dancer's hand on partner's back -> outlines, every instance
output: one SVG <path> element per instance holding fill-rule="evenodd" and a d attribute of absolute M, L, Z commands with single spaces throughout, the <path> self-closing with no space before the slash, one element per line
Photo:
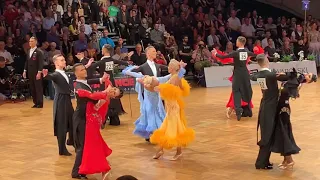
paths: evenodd
<path fill-rule="evenodd" d="M 110 76 L 110 75 L 105 72 L 104 73 L 104 74 L 102 78 L 101 77 L 102 82 L 105 82 L 105 80 L 109 80 Z"/>

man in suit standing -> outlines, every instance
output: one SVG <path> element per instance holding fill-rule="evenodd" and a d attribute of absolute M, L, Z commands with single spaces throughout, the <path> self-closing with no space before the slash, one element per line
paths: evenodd
<path fill-rule="evenodd" d="M 44 61 L 44 57 L 43 52 L 39 49 L 37 47 L 37 40 L 35 37 L 31 37 L 29 41 L 30 49 L 27 53 L 27 56 L 23 74 L 23 78 L 26 78 L 28 75 L 31 93 L 33 100 L 34 105 L 33 108 L 43 108 L 43 94 L 42 77 L 42 73 Z"/>
<path fill-rule="evenodd" d="M 251 76 L 251 80 L 256 81 L 259 83 L 263 96 L 261 100 L 258 119 L 257 131 L 260 125 L 261 133 L 261 140 L 257 143 L 260 148 L 258 156 L 255 165 L 256 169 L 272 169 L 273 167 L 272 163 L 269 161 L 271 153 L 271 141 L 274 130 L 275 119 L 278 101 L 279 93 L 278 84 L 278 80 L 283 81 L 287 80 L 287 75 L 278 75 L 269 69 L 269 59 L 263 54 L 259 54 L 261 55 L 257 55 L 256 59 L 260 67 L 260 71 L 257 73 Z M 258 139 L 258 133 L 257 136 Z"/>
<path fill-rule="evenodd" d="M 235 109 L 238 122 L 241 118 L 242 114 L 244 110 L 241 106 L 241 100 L 248 103 L 248 107 L 247 105 L 246 109 L 248 112 L 248 116 L 251 117 L 252 115 L 252 111 L 250 105 L 251 100 L 252 96 L 252 90 L 251 86 L 250 77 L 247 67 L 247 61 L 249 57 L 253 57 L 257 56 L 253 53 L 245 49 L 244 47 L 246 43 L 246 38 L 241 36 L 239 36 L 236 44 L 238 48 L 237 51 L 235 51 L 229 54 L 224 56 L 224 55 L 217 54 L 217 52 L 214 48 L 213 53 L 216 57 L 223 59 L 229 58 L 233 58 L 234 60 L 234 66 L 232 84 L 232 90 L 234 97 L 234 101 Z"/>
<path fill-rule="evenodd" d="M 59 152 L 59 155 L 67 156 L 71 156 L 66 147 L 66 137 L 68 132 L 69 136 L 68 145 L 73 145 L 72 121 L 72 118 L 74 111 L 71 100 L 71 91 L 69 83 L 69 78 L 63 69 L 66 67 L 66 62 L 64 57 L 60 54 L 53 56 L 53 62 L 56 68 L 54 73 L 48 74 L 48 70 L 43 70 L 44 79 L 53 81 L 53 85 L 55 88 L 55 92 L 53 109 L 54 129 L 54 136 L 57 136 Z"/>
<path fill-rule="evenodd" d="M 77 172 L 79 172 L 79 168 L 81 164 L 84 144 L 85 135 L 86 121 L 86 107 L 88 102 L 98 103 L 97 102 L 99 101 L 95 101 L 87 98 L 81 97 L 80 97 L 75 93 L 77 105 L 75 111 L 73 115 L 73 131 L 74 143 L 76 151 L 76 156 L 74 166 L 72 170 L 72 178 L 82 179 L 82 178 L 86 179 L 86 175 L 82 175 Z M 102 78 L 98 79 L 95 79 L 87 80 L 87 72 L 85 66 L 80 63 L 78 63 L 73 66 L 73 70 L 75 74 L 76 78 L 76 80 L 74 84 L 75 91 L 81 89 L 93 92 L 93 91 L 90 85 L 93 84 L 102 84 L 105 80 L 107 77 L 106 73 Z"/>

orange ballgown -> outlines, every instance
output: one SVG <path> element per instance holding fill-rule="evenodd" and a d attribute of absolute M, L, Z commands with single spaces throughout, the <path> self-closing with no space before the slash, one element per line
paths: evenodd
<path fill-rule="evenodd" d="M 161 98 L 164 99 L 165 103 L 166 112 L 166 116 L 160 128 L 153 132 L 152 136 L 150 138 L 150 142 L 158 145 L 163 148 L 168 149 L 175 147 L 185 147 L 194 140 L 195 133 L 193 129 L 187 127 L 186 118 L 184 110 L 185 105 L 182 98 L 189 95 L 190 91 L 190 86 L 185 79 L 181 79 L 182 88 L 168 83 L 159 85 L 159 90 Z"/>

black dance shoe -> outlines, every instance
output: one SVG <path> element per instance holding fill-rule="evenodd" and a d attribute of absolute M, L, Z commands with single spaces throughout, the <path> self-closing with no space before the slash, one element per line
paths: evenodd
<path fill-rule="evenodd" d="M 84 175 L 79 175 L 75 176 L 72 176 L 72 178 L 77 179 L 89 179 Z"/>
<path fill-rule="evenodd" d="M 260 167 L 256 166 L 256 169 L 259 170 L 269 170 L 273 169 L 273 166 L 270 164 L 264 167 Z"/>
<path fill-rule="evenodd" d="M 238 109 L 240 110 L 236 110 L 236 112 L 237 120 L 240 121 L 243 113 L 243 109 Z"/>
<path fill-rule="evenodd" d="M 150 141 L 149 137 L 148 139 L 145 139 L 145 141 L 150 142 Z"/>
<path fill-rule="evenodd" d="M 58 154 L 61 156 L 72 156 L 72 154 L 71 153 L 67 151 L 68 152 L 60 153 Z"/>

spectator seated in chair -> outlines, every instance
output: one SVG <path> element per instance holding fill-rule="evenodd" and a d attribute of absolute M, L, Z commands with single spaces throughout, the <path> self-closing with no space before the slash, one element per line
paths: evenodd
<path fill-rule="evenodd" d="M 3 94 L 7 94 L 5 92 L 8 87 L 7 80 L 9 77 L 10 76 L 8 68 L 6 66 L 6 61 L 4 57 L 0 56 L 0 104 L 6 99 L 8 98 Z"/>

